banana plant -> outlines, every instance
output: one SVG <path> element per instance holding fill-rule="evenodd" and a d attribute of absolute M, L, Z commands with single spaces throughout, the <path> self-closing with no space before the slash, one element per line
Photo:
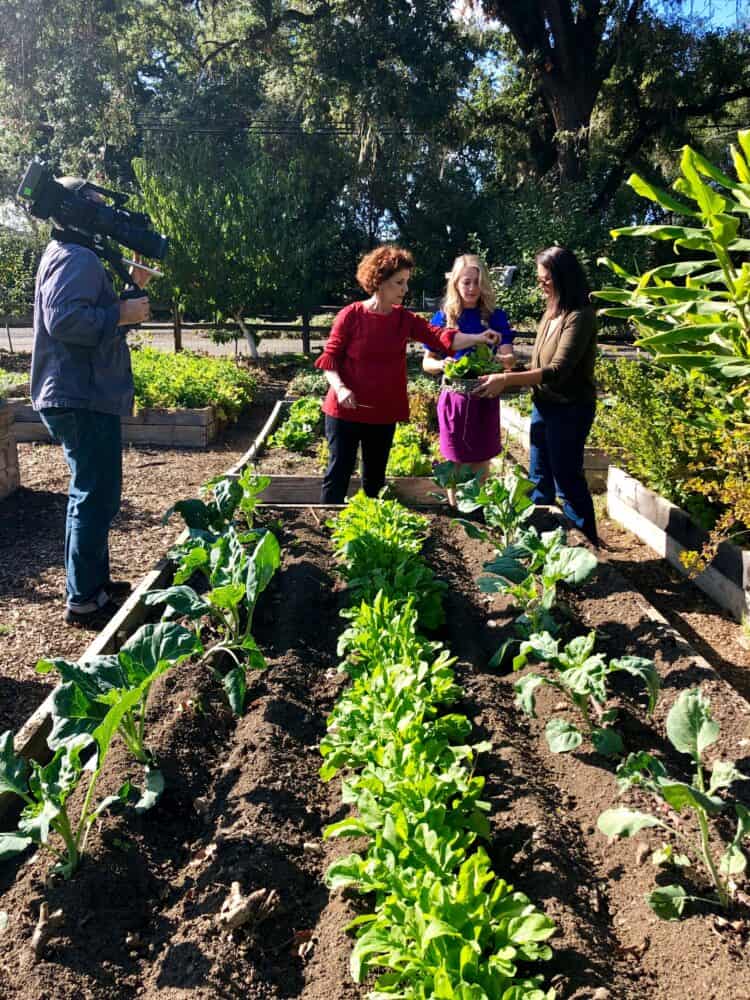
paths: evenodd
<path fill-rule="evenodd" d="M 543 661 L 554 671 L 553 676 L 529 673 L 514 685 L 517 695 L 516 702 L 525 713 L 535 718 L 535 693 L 540 686 L 549 685 L 559 690 L 579 712 L 584 724 L 584 731 L 568 720 L 553 717 L 547 724 L 545 734 L 551 753 L 561 753 L 576 749 L 586 738 L 590 739 L 597 751 L 606 756 L 618 756 L 625 750 L 619 733 L 611 727 L 617 717 L 617 708 L 605 708 L 609 696 L 608 679 L 620 671 L 639 678 L 648 691 L 648 715 L 653 714 L 660 688 L 660 680 L 653 661 L 641 657 L 625 656 L 609 660 L 594 651 L 596 632 L 591 630 L 587 635 L 576 637 L 560 649 L 560 642 L 548 633 L 536 634 L 521 644 L 519 653 L 513 660 L 513 670 L 521 670 L 530 659 Z"/>
<path fill-rule="evenodd" d="M 710 899 L 688 894 L 680 884 L 672 884 L 658 888 L 647 896 L 647 903 L 661 919 L 676 920 L 682 917 L 689 902 L 702 901 L 728 909 L 735 886 L 733 877 L 745 873 L 748 858 L 742 848 L 743 841 L 750 837 L 750 810 L 738 802 L 734 803 L 737 824 L 734 836 L 717 860 L 711 840 L 722 842 L 717 830 L 711 831 L 710 823 L 726 809 L 727 803 L 717 793 L 729 788 L 734 781 L 748 779 L 731 761 L 716 760 L 707 774 L 704 752 L 719 739 L 720 726 L 712 717 L 709 703 L 696 688 L 683 691 L 670 711 L 666 723 L 667 736 L 675 750 L 690 757 L 695 768 L 692 781 L 686 782 L 671 778 L 660 760 L 645 752 L 630 754 L 617 770 L 618 784 L 621 792 L 634 787 L 642 788 L 651 793 L 667 811 L 656 815 L 623 807 L 606 810 L 599 817 L 597 824 L 600 831 L 610 838 L 630 837 L 645 829 L 654 828 L 668 832 L 684 854 L 678 853 L 671 844 L 654 852 L 654 863 L 670 862 L 681 868 L 694 857 L 702 864 L 715 890 L 716 898 Z M 678 820 L 669 817 L 688 811 L 697 822 L 697 837 L 687 834 Z"/>
<path fill-rule="evenodd" d="M 676 256 L 683 251 L 699 251 L 701 259 L 681 260 L 654 268 L 634 275 L 607 257 L 598 262 L 609 268 L 625 287 L 607 286 L 593 294 L 611 304 L 601 310 L 604 315 L 632 321 L 641 336 L 637 343 L 661 362 L 690 370 L 700 370 L 733 393 L 744 394 L 750 381 L 750 263 L 745 259 L 750 248 L 750 240 L 739 235 L 750 214 L 750 129 L 738 132 L 738 146 L 730 147 L 736 177 L 729 176 L 688 145 L 682 148 L 681 174 L 673 185 L 676 196 L 633 173 L 628 183 L 638 193 L 672 214 L 689 220 L 685 225 L 639 225 L 612 230 L 612 237 L 642 237 L 673 242 Z"/>

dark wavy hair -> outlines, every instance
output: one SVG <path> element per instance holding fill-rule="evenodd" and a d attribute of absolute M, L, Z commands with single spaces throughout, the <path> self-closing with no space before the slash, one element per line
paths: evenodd
<path fill-rule="evenodd" d="M 565 247 L 552 246 L 537 253 L 535 260 L 550 272 L 554 294 L 554 298 L 547 311 L 550 316 L 557 316 L 575 310 L 583 309 L 590 306 L 591 290 L 583 268 L 573 252 Z"/>
<path fill-rule="evenodd" d="M 411 253 L 399 247 L 390 245 L 383 245 L 365 255 L 361 260 L 358 267 L 356 276 L 359 284 L 368 294 L 373 294 L 383 282 L 399 271 L 404 269 L 411 271 L 414 267 L 414 260 Z"/>

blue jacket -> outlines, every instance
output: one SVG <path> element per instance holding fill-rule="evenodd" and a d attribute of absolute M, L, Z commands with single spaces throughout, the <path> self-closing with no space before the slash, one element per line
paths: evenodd
<path fill-rule="evenodd" d="M 124 416 L 132 412 L 134 392 L 130 355 L 125 333 L 117 324 L 119 317 L 119 301 L 101 261 L 94 252 L 83 246 L 52 240 L 42 256 L 36 279 L 34 318 L 34 340 L 31 377 L 31 396 L 33 409 L 71 407 Z"/>

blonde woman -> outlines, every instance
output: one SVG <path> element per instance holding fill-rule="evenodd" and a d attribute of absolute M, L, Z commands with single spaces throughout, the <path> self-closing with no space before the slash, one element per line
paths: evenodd
<path fill-rule="evenodd" d="M 496 308 L 496 298 L 486 266 L 479 256 L 467 254 L 457 257 L 449 274 L 443 306 L 429 321 L 434 326 L 460 329 L 462 333 L 477 334 L 487 330 L 496 331 L 499 342 L 497 349 L 507 370 L 513 367 L 513 335 L 505 311 Z M 473 471 L 488 475 L 490 460 L 500 452 L 500 408 L 496 399 L 483 399 L 444 389 L 438 403 L 438 413 L 441 453 L 446 460 L 471 466 Z M 442 374 L 447 356 L 425 346 L 423 370 L 431 374 Z M 474 346 L 456 352 L 455 359 L 473 352 Z M 449 503 L 454 504 L 454 495 L 449 491 Z"/>

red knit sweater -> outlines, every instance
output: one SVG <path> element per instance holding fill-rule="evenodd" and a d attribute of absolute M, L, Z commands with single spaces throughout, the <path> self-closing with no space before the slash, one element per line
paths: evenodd
<path fill-rule="evenodd" d="M 407 393 L 406 347 L 408 341 L 422 342 L 437 352 L 451 354 L 456 330 L 432 326 L 422 318 L 402 307 L 394 307 L 390 313 L 382 314 L 371 311 L 360 301 L 347 306 L 337 314 L 323 353 L 315 362 L 317 369 L 337 371 L 345 386 L 353 391 L 358 407 L 353 409 L 339 406 L 334 390 L 330 388 L 323 405 L 323 411 L 330 416 L 350 421 L 374 424 L 387 424 L 409 420 L 409 411 Z"/>

